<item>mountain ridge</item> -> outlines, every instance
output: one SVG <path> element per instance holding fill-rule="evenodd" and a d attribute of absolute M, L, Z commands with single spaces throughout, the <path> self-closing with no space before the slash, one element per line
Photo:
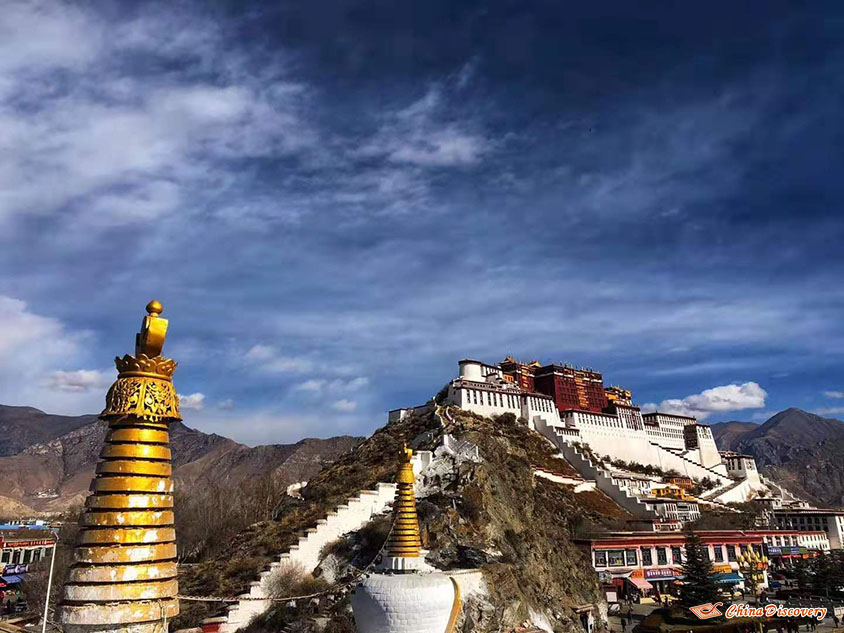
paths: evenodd
<path fill-rule="evenodd" d="M 754 457 L 761 472 L 800 496 L 817 505 L 844 506 L 844 461 L 841 457 L 844 453 L 844 422 L 833 418 L 827 418 L 795 408 L 789 408 L 775 414 L 760 425 L 744 422 L 731 421 L 712 425 L 713 436 L 720 451 L 728 450 L 748 454 Z"/>
<path fill-rule="evenodd" d="M 19 517 L 25 513 L 37 514 L 62 512 L 84 502 L 107 430 L 107 424 L 93 416 L 55 416 L 31 407 L 8 407 L 0 404 L 0 430 L 25 428 L 29 431 L 2 447 L 7 453 L 11 446 L 19 448 L 17 453 L 0 455 L 0 481 L 4 482 L 0 507 L 0 516 Z M 359 443 L 361 438 L 346 436 L 325 439 L 307 438 L 293 444 L 274 444 L 250 447 L 218 434 L 207 434 L 178 422 L 170 424 L 170 441 L 173 457 L 173 475 L 177 486 L 189 487 L 202 483 L 233 486 L 247 478 L 271 474 L 281 486 L 304 481 L 318 473 L 322 466 Z"/>

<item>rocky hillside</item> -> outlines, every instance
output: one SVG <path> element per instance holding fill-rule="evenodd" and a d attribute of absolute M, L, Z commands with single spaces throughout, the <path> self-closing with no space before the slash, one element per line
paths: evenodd
<path fill-rule="evenodd" d="M 0 405 L 0 457 L 16 455 L 31 445 L 48 442 L 58 437 L 88 424 L 96 419 L 96 415 L 89 415 L 72 417 L 48 414 L 31 407 L 24 407 Z"/>
<path fill-rule="evenodd" d="M 601 602 L 597 581 L 587 557 L 572 542 L 574 532 L 585 525 L 620 528 L 630 517 L 600 491 L 574 493 L 571 487 L 533 476 L 535 467 L 561 474 L 575 474 L 568 464 L 556 456 L 554 447 L 538 434 L 512 419 L 500 418 L 495 421 L 452 409 L 453 420 L 441 427 L 435 415 L 411 416 L 381 429 L 312 478 L 300 500 L 288 498 L 280 506 L 276 520 L 257 523 L 236 536 L 224 554 L 182 570 L 179 589 L 186 594 L 234 596 L 246 590 L 250 581 L 279 553 L 287 550 L 300 534 L 359 490 L 375 488 L 376 483 L 395 480 L 402 441 L 422 450 L 436 449 L 444 432 L 478 445 L 481 462 L 455 462 L 429 479 L 417 502 L 428 561 L 441 569 L 481 568 L 490 591 L 486 599 L 465 605 L 458 631 L 505 631 L 526 621 L 548 621 L 555 631 L 576 630 L 571 605 Z M 365 566 L 381 546 L 389 527 L 388 521 L 375 521 L 359 533 L 337 542 L 323 553 L 332 555 L 330 575 L 321 567 L 315 572 L 328 580 L 349 575 L 352 566 Z M 305 616 L 282 607 L 251 624 L 250 631 L 276 631 Z M 350 614 L 347 600 L 343 597 L 324 614 L 324 631 L 348 631 Z M 207 603 L 182 603 L 183 612 L 174 626 L 194 626 L 221 606 Z"/>
<path fill-rule="evenodd" d="M 714 423 L 711 427 L 718 448 L 723 451 L 735 451 L 738 440 L 751 430 L 756 429 L 759 425 L 753 422 L 733 421 Z"/>
<path fill-rule="evenodd" d="M 816 504 L 827 506 L 844 506 L 844 422 L 826 418 L 797 409 L 791 408 L 778 413 L 761 425 L 733 422 L 713 425 L 713 433 L 720 450 L 731 450 L 753 455 L 762 472 L 800 496 Z"/>
<path fill-rule="evenodd" d="M 92 416 L 69 418 L 48 415 L 35 409 L 22 407 L 0 407 L 0 413 L 6 412 L 7 428 L 16 433 L 24 427 L 28 431 L 6 445 L 21 449 L 16 454 L 0 456 L 0 481 L 4 482 L 0 495 L 0 516 L 13 517 L 40 512 L 60 512 L 84 502 L 106 431 L 106 424 Z M 219 435 L 203 433 L 179 423 L 171 425 L 171 444 L 177 489 L 189 490 L 200 482 L 220 487 L 235 486 L 248 478 L 270 475 L 282 486 L 309 479 L 327 462 L 356 445 L 360 439 L 346 436 L 327 439 L 306 439 L 292 445 L 270 445 L 251 448 Z"/>

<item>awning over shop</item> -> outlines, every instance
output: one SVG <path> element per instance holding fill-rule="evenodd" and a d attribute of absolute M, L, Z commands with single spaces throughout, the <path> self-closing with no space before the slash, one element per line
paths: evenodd
<path fill-rule="evenodd" d="M 715 574 L 711 577 L 715 582 L 719 584 L 737 584 L 743 582 L 744 579 L 738 574 L 734 572 L 727 574 L 728 573 Z"/>
<path fill-rule="evenodd" d="M 19 575 L 12 574 L 8 575 L 0 576 L 5 583 L 9 584 L 13 584 L 20 583 L 23 579 L 23 577 Z"/>
<path fill-rule="evenodd" d="M 646 580 L 642 578 L 637 578 L 631 577 L 627 579 L 634 585 L 641 590 L 649 590 L 654 587 Z"/>

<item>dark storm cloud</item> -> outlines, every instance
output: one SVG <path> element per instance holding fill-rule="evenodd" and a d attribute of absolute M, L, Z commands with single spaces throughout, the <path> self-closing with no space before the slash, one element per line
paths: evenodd
<path fill-rule="evenodd" d="M 194 402 L 193 423 L 251 442 L 370 430 L 382 422 L 384 410 L 425 399 L 453 374 L 455 358 L 473 354 L 494 361 L 505 353 L 592 365 L 635 390 L 638 402 L 671 400 L 702 407 L 708 388 L 759 383 L 769 395 L 765 407 L 823 407 L 823 393 L 841 380 L 844 333 L 839 325 L 842 227 L 842 14 L 837 4 L 735 3 L 424 3 L 336 2 L 332 3 L 141 5 L 10 4 L 0 46 L 0 243 L 0 310 L 16 334 L 0 335 L 0 399 L 70 411 L 96 408 L 110 355 L 127 351 L 140 307 L 153 295 L 162 299 L 172 320 L 171 353 L 181 361 L 179 389 Z M 758 406 L 760 390 L 738 387 L 712 393 L 739 393 L 735 407 Z"/>

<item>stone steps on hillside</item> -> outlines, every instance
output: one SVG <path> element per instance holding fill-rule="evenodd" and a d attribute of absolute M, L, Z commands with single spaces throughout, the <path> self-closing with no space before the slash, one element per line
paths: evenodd
<path fill-rule="evenodd" d="M 662 446 L 657 443 L 650 441 L 650 444 L 679 458 L 698 468 L 705 470 L 712 474 L 716 479 L 716 481 L 721 481 L 730 478 L 720 473 L 707 466 L 704 466 L 695 461 L 685 457 L 685 451 L 679 452 L 679 449 L 674 449 Z M 729 485 L 728 481 L 723 485 Z"/>
<path fill-rule="evenodd" d="M 228 608 L 226 622 L 217 629 L 220 633 L 233 633 L 248 624 L 252 618 L 267 611 L 272 604 L 268 592 L 272 575 L 286 565 L 299 565 L 309 574 L 320 564 L 320 553 L 325 546 L 346 534 L 359 530 L 376 516 L 382 514 L 391 508 L 398 486 L 394 483 L 379 482 L 374 489 L 360 491 L 317 522 L 315 526 L 306 530 L 290 548 L 270 564 L 269 568 L 259 573 L 258 578 L 250 583 L 248 592 L 237 597 L 242 599 Z M 432 461 L 431 451 L 419 451 L 413 455 L 414 471 L 424 469 Z"/>
<path fill-rule="evenodd" d="M 375 516 L 383 513 L 391 507 L 396 491 L 396 483 L 378 483 L 375 489 L 362 491 L 347 500 L 324 518 L 319 520 L 315 526 L 306 530 L 290 548 L 269 565 L 269 569 L 260 572 L 257 579 L 249 584 L 249 592 L 237 597 L 243 598 L 228 608 L 226 621 L 219 629 L 220 633 L 231 633 L 248 624 L 251 619 L 269 609 L 272 603 L 269 599 L 268 590 L 272 575 L 285 565 L 298 565 L 310 573 L 318 566 L 320 553 L 326 545 L 348 533 L 360 529 Z"/>
<path fill-rule="evenodd" d="M 597 488 L 606 494 L 617 504 L 638 518 L 647 519 L 657 519 L 656 513 L 648 508 L 642 500 L 625 489 L 617 485 L 609 475 L 601 467 L 596 465 L 573 445 L 567 442 L 564 436 L 558 429 L 554 428 L 555 435 L 559 441 L 554 443 L 571 466 L 577 470 L 584 479 L 588 478 L 594 480 Z"/>

